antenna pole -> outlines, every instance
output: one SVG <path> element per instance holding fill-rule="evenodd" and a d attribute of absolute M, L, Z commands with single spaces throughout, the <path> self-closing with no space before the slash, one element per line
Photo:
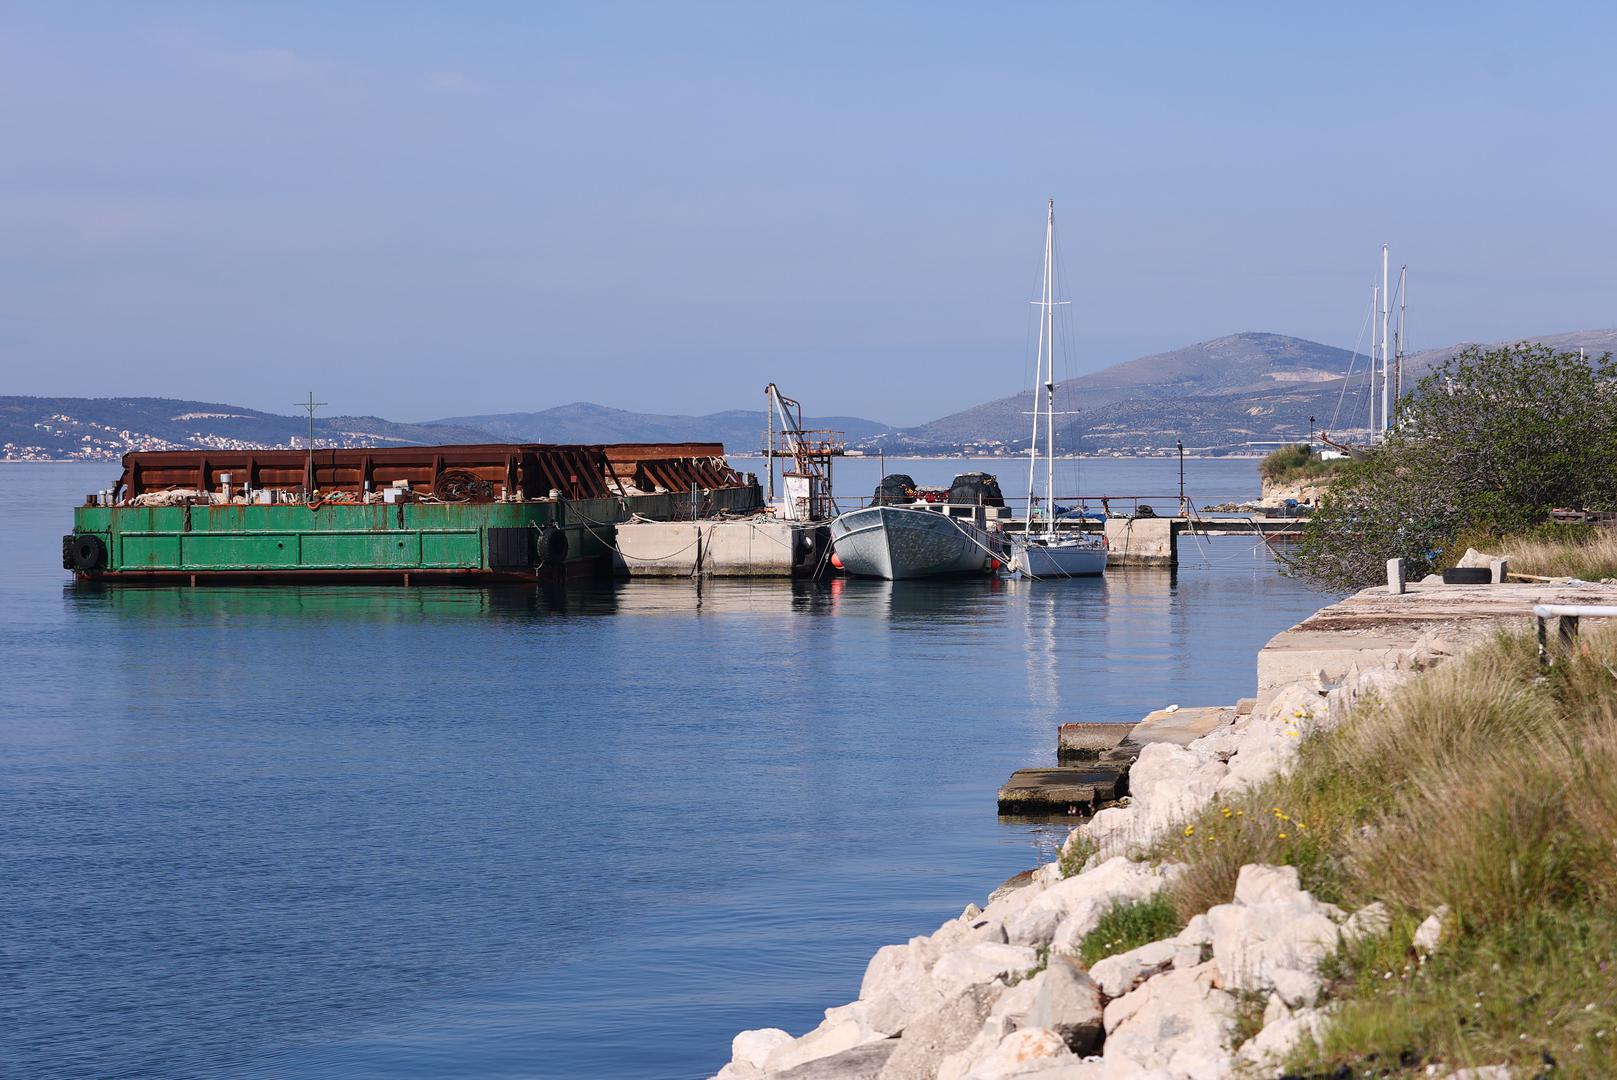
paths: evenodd
<path fill-rule="evenodd" d="M 775 384 L 771 383 L 766 387 L 766 439 L 764 450 L 768 471 L 768 504 L 773 507 L 775 499 L 775 478 L 773 462 L 774 453 L 773 434 Z"/>
<path fill-rule="evenodd" d="M 314 487 L 314 421 L 316 408 L 329 403 L 315 401 L 314 395 L 311 391 L 306 402 L 299 403 L 300 407 L 304 408 L 308 415 L 308 435 L 306 444 L 307 456 L 307 462 L 304 480 L 304 493 L 306 502 L 311 500 Z"/>
<path fill-rule="evenodd" d="M 1384 244 L 1382 248 L 1381 321 L 1382 402 L 1382 417 L 1381 430 L 1385 433 L 1390 427 L 1391 383 L 1390 385 L 1389 336 L 1390 298 L 1389 289 L 1389 257 L 1388 246 Z"/>

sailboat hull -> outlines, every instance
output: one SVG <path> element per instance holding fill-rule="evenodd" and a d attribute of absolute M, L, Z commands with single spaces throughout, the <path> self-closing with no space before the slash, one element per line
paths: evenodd
<path fill-rule="evenodd" d="M 1049 543 L 1027 542 L 1013 539 L 1009 569 L 1024 576 L 1037 579 L 1096 576 L 1104 574 L 1107 554 L 1105 547 L 1079 540 L 1057 540 Z"/>
<path fill-rule="evenodd" d="M 971 522 L 951 518 L 940 512 L 877 505 L 843 514 L 831 522 L 832 547 L 843 568 L 850 574 L 894 580 L 984 573 L 996 548 L 995 539 Z"/>

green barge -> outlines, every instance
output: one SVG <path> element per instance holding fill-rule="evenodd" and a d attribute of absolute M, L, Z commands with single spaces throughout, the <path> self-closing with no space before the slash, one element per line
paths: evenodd
<path fill-rule="evenodd" d="M 63 537 L 63 565 L 82 581 L 190 583 L 281 581 L 460 583 L 533 580 L 616 569 L 616 525 L 631 519 L 667 520 L 759 511 L 763 498 L 755 477 L 739 475 L 726 464 L 720 444 L 625 444 L 590 446 L 524 444 L 314 451 L 149 452 L 126 454 L 118 483 L 75 508 L 73 532 Z"/>

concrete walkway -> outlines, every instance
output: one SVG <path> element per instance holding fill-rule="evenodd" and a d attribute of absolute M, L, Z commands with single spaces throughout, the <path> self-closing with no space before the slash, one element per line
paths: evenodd
<path fill-rule="evenodd" d="M 1326 608 L 1274 638 L 1259 653 L 1257 663 L 1258 698 L 1260 705 L 1289 683 L 1315 681 L 1324 689 L 1341 680 L 1355 666 L 1361 669 L 1390 662 L 1390 655 L 1413 647 L 1424 638 L 1446 652 L 1454 652 L 1476 638 L 1505 629 L 1526 630 L 1533 626 L 1531 611 L 1535 604 L 1609 604 L 1617 602 L 1617 587 L 1588 583 L 1566 584 L 1523 583 L 1452 585 L 1417 583 L 1402 594 L 1392 595 L 1382 586 L 1366 589 Z"/>

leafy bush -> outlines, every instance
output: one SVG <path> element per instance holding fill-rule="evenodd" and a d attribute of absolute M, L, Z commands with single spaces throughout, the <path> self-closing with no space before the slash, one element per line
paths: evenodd
<path fill-rule="evenodd" d="M 1315 458 L 1309 444 L 1300 443 L 1279 448 L 1271 452 L 1260 461 L 1259 470 L 1263 480 L 1273 483 L 1320 477 L 1333 473 L 1346 463 L 1340 459 L 1325 461 Z"/>
<path fill-rule="evenodd" d="M 1080 943 L 1079 957 L 1087 968 L 1102 959 L 1176 934 L 1184 924 L 1166 894 L 1159 893 L 1145 900 L 1117 903 L 1105 913 L 1096 926 Z"/>
<path fill-rule="evenodd" d="M 1407 558 L 1414 576 L 1430 572 L 1463 532 L 1481 527 L 1510 533 L 1538 525 L 1559 505 L 1609 510 L 1617 500 L 1617 369 L 1609 353 L 1593 361 L 1541 345 L 1522 343 L 1485 352 L 1473 347 L 1462 352 L 1422 380 L 1404 404 L 1398 425 L 1372 453 L 1343 467 L 1287 564 L 1287 571 L 1334 589 L 1359 588 L 1382 579 L 1387 559 Z"/>

